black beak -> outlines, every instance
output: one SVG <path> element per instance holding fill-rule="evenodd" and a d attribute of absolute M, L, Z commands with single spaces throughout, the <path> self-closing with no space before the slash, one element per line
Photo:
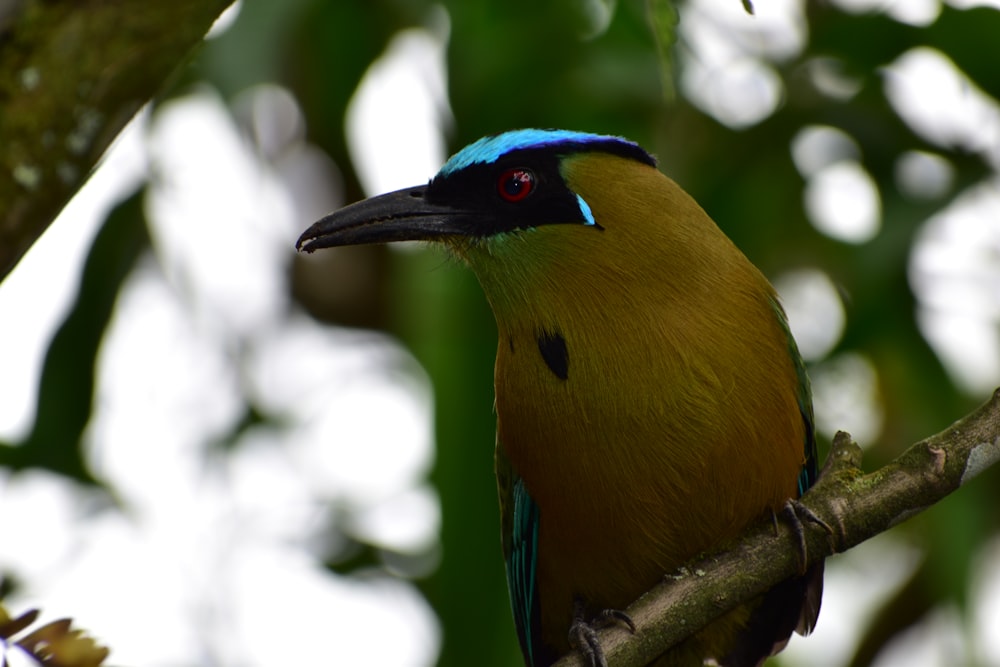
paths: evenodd
<path fill-rule="evenodd" d="M 400 190 L 357 202 L 328 215 L 311 226 L 301 235 L 296 244 L 298 251 L 312 252 L 320 248 L 411 240 L 440 240 L 447 236 L 468 235 L 470 228 L 470 216 L 468 212 L 443 205 L 429 203 L 426 199 L 427 186 L 419 186 Z"/>

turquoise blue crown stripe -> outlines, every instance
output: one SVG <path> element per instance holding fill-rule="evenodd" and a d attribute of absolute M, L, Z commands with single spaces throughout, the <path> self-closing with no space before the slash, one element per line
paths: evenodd
<path fill-rule="evenodd" d="M 636 144 L 620 137 L 565 130 L 520 129 L 482 138 L 462 149 L 448 160 L 439 172 L 444 177 L 475 164 L 490 164 L 506 154 L 514 150 L 541 148 L 562 143 L 573 143 L 580 144 L 616 141 L 638 147 Z"/>

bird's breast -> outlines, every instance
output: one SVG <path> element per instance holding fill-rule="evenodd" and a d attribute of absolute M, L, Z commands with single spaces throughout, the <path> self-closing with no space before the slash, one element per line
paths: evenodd
<path fill-rule="evenodd" d="M 637 327 L 611 317 L 576 328 L 563 321 L 501 330 L 496 367 L 496 401 L 499 445 L 540 509 L 538 568 L 542 605 L 568 614 L 573 596 L 581 596 L 598 607 L 623 607 L 667 572 L 720 541 L 737 535 L 747 524 L 795 493 L 796 478 L 802 462 L 804 434 L 795 394 L 794 375 L 782 332 L 768 323 L 760 330 L 707 333 L 691 313 L 646 311 Z"/>

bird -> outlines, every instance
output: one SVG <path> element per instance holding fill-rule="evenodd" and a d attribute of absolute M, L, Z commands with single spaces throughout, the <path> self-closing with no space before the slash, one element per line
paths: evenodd
<path fill-rule="evenodd" d="M 296 248 L 306 252 L 336 246 L 420 240 L 441 245 L 474 271 L 496 318 L 498 340 L 494 379 L 497 432 L 494 457 L 501 516 L 501 539 L 513 618 L 526 666 L 545 667 L 575 647 L 594 665 L 607 664 L 593 628 L 604 621 L 632 623 L 622 609 L 694 556 L 738 538 L 751 524 L 777 515 L 817 480 L 817 459 L 809 378 L 774 288 L 689 194 L 657 168 L 657 159 L 638 144 L 618 136 L 557 129 L 517 129 L 483 137 L 455 153 L 427 183 L 356 202 L 317 221 L 300 236 Z M 822 595 L 823 561 L 727 614 L 649 663 L 682 667 L 706 663 L 737 667 L 760 664 L 784 647 L 793 631 L 806 635 L 816 624 Z"/>

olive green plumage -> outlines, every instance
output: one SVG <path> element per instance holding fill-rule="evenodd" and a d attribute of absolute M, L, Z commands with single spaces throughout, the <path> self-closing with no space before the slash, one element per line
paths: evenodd
<path fill-rule="evenodd" d="M 547 665 L 570 649 L 567 635 L 577 600 L 590 618 L 607 609 L 622 609 L 689 558 L 739 535 L 749 524 L 780 508 L 815 480 L 815 450 L 808 382 L 772 286 L 685 192 L 655 168 L 652 158 L 635 145 L 617 138 L 560 131 L 523 130 L 483 139 L 457 153 L 427 187 L 410 189 L 351 206 L 319 222 L 299 240 L 307 248 L 413 238 L 442 241 L 475 271 L 496 316 L 499 338 L 495 376 L 497 422 L 496 465 L 501 507 L 503 546 L 516 624 L 527 664 Z M 706 657 L 731 665 L 754 665 L 782 646 L 793 629 L 810 630 L 818 613 L 823 574 L 821 566 L 723 617 L 662 657 L 657 664 L 700 665 Z"/>

